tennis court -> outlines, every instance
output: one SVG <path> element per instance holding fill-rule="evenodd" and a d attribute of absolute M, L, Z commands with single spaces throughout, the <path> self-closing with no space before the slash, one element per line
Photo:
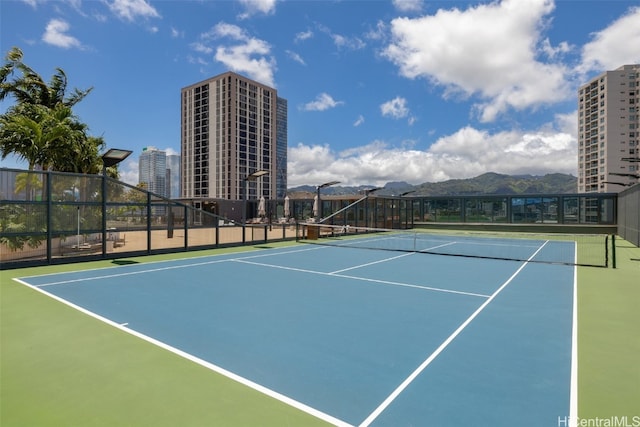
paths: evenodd
<path fill-rule="evenodd" d="M 113 325 L 333 424 L 363 426 L 436 425 L 557 425 L 558 419 L 574 414 L 572 369 L 575 267 L 569 265 L 430 255 L 420 253 L 300 244 L 254 251 L 21 278 L 20 281 Z M 519 241 L 531 260 L 557 250 L 555 242 Z"/>

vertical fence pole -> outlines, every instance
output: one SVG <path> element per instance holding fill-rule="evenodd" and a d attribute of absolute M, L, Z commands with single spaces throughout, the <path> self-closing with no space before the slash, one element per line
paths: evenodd
<path fill-rule="evenodd" d="M 188 217 L 187 219 L 188 212 L 188 208 L 186 204 L 183 207 L 184 228 L 184 246 L 185 250 L 189 250 L 188 241 Z"/>
<path fill-rule="evenodd" d="M 47 206 L 46 211 L 47 215 L 46 220 L 46 251 L 47 263 L 51 265 L 52 259 L 52 239 L 53 235 L 52 230 L 53 224 L 52 215 L 53 209 L 52 202 L 52 193 L 51 174 L 53 174 L 49 171 L 43 176 L 46 180 L 46 190 Z"/>
<path fill-rule="evenodd" d="M 107 174 L 106 165 L 103 165 L 102 186 L 102 249 L 102 257 L 105 257 L 107 253 L 107 190 Z"/>
<path fill-rule="evenodd" d="M 147 254 L 150 254 L 152 246 L 151 235 L 151 228 L 152 224 L 151 213 L 151 193 L 147 191 L 147 247 Z"/>
<path fill-rule="evenodd" d="M 612 264 L 612 268 L 616 269 L 616 251 L 615 234 L 612 234 L 611 237 L 611 246 Z"/>

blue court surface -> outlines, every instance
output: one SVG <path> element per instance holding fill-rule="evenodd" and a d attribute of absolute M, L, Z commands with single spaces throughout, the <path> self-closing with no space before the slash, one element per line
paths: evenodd
<path fill-rule="evenodd" d="M 228 254 L 24 278 L 20 280 L 109 323 L 337 425 L 368 426 L 557 426 L 558 419 L 571 415 L 572 375 L 572 338 L 574 307 L 574 266 L 469 258 L 299 244 L 294 246 Z M 544 243 L 530 253 L 545 251 Z"/>

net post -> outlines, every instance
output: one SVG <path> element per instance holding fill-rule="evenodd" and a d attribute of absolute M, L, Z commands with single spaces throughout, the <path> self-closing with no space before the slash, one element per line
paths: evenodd
<path fill-rule="evenodd" d="M 612 234 L 611 237 L 611 246 L 612 264 L 612 268 L 616 269 L 616 249 L 615 238 L 615 234 Z"/>
<path fill-rule="evenodd" d="M 301 233 L 302 225 L 298 222 L 296 221 L 295 227 L 296 229 L 296 234 L 295 232 L 296 237 L 296 241 L 299 242 L 301 239 Z"/>

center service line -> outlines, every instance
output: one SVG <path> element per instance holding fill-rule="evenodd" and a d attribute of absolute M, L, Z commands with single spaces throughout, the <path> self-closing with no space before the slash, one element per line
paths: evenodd
<path fill-rule="evenodd" d="M 431 364 L 441 352 L 474 320 L 496 297 L 507 285 L 509 285 L 522 270 L 537 254 L 549 241 L 545 241 L 527 261 L 522 264 L 515 273 L 492 294 L 479 308 L 456 329 L 413 373 L 412 373 L 358 426 L 360 427 L 368 427 L 406 388 L 427 366 Z"/>

